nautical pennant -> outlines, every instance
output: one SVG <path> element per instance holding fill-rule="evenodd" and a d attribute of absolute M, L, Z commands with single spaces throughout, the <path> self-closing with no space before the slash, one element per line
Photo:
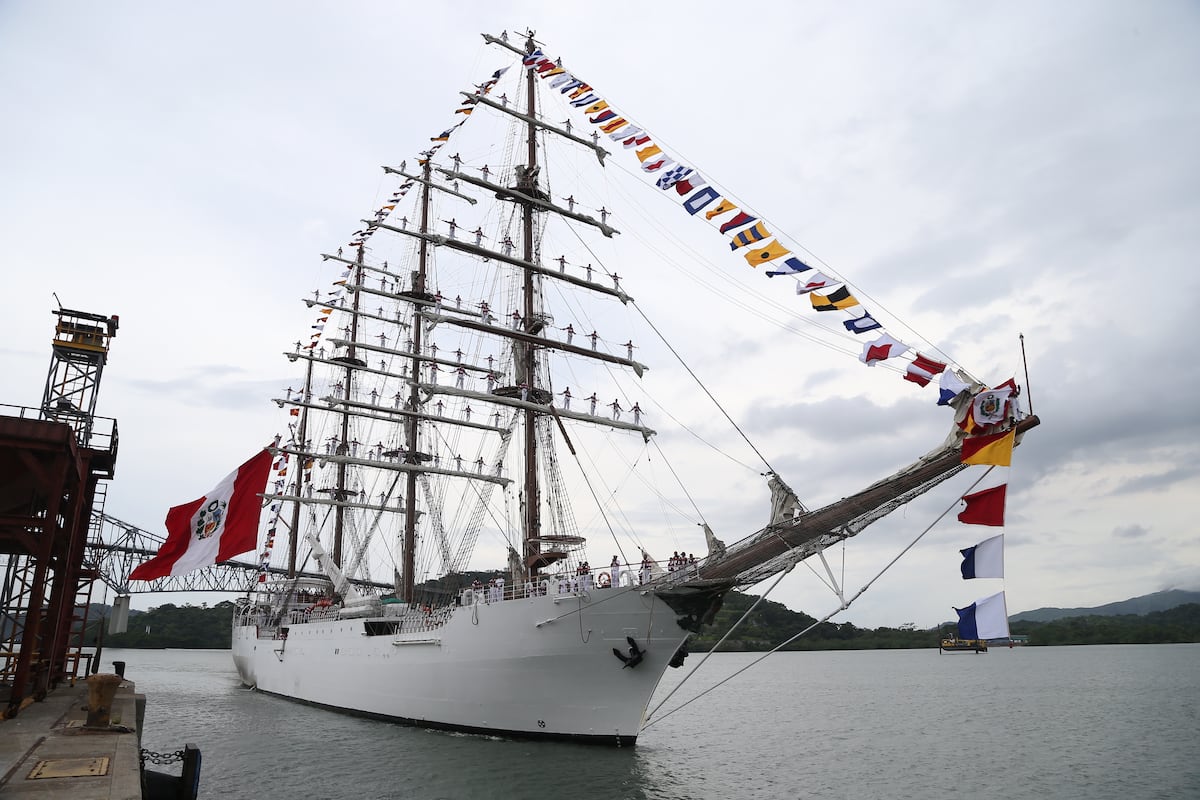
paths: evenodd
<path fill-rule="evenodd" d="M 637 150 L 635 154 L 639 160 L 644 163 L 651 158 L 662 153 L 661 148 L 656 145 L 653 144 L 641 150 Z"/>
<path fill-rule="evenodd" d="M 720 195 L 713 187 L 705 185 L 697 192 L 684 200 L 683 207 L 690 215 L 694 215 L 721 197 Z"/>
<path fill-rule="evenodd" d="M 748 245 L 754 242 L 770 237 L 772 234 L 767 230 L 762 222 L 759 222 L 749 228 L 740 232 L 734 236 L 730 243 L 730 249 L 735 250 Z M 709 212 L 707 216 L 712 217 L 716 212 Z"/>
<path fill-rule="evenodd" d="M 967 506 L 958 515 L 959 521 L 968 524 L 991 526 L 1003 526 L 1007 484 L 1000 485 L 961 497 Z"/>
<path fill-rule="evenodd" d="M 859 301 L 851 295 L 847 287 L 843 286 L 828 295 L 821 295 L 815 292 L 810 295 L 810 301 L 815 311 L 826 311 L 838 309 L 843 309 L 859 305 Z"/>
<path fill-rule="evenodd" d="M 744 258 L 752 267 L 756 267 L 760 264 L 768 262 L 786 255 L 790 255 L 791 251 L 787 249 L 776 240 L 772 240 L 765 247 L 757 249 L 752 249 L 744 254 Z"/>
<path fill-rule="evenodd" d="M 902 354 L 911 348 L 885 333 L 877 339 L 865 345 L 859 359 L 869 366 L 873 366 L 879 361 L 885 360 Z"/>
<path fill-rule="evenodd" d="M 864 311 L 863 316 L 844 321 L 843 324 L 846 329 L 853 333 L 858 334 L 881 328 L 882 326 L 871 316 L 869 312 Z"/>
<path fill-rule="evenodd" d="M 959 617 L 958 628 L 959 639 L 990 639 L 1010 636 L 1004 591 L 981 599 L 963 609 L 954 608 Z"/>
<path fill-rule="evenodd" d="M 1004 534 L 999 534 L 984 540 L 975 546 L 960 550 L 963 560 L 960 569 L 963 579 L 990 578 L 1004 578 Z"/>
<path fill-rule="evenodd" d="M 692 169 L 683 165 L 678 165 L 663 173 L 656 182 L 657 187 L 663 190 L 669 189 L 692 172 Z"/>
<path fill-rule="evenodd" d="M 550 85 L 569 95 L 571 104 L 587 114 L 599 114 L 588 121 L 601 126 L 604 133 L 627 149 L 634 149 L 644 172 L 661 172 L 655 185 L 664 190 L 674 188 L 683 199 L 682 206 L 692 216 L 704 210 L 707 221 L 724 214 L 735 214 L 731 219 L 717 225 L 722 234 L 743 226 L 749 226 L 737 233 L 729 244 L 733 251 L 767 239 L 772 235 L 756 217 L 738 209 L 735 204 L 724 198 L 691 168 L 677 163 L 665 154 L 644 130 L 617 116 L 606 101 L 588 90 L 592 87 L 560 69 L 551 74 L 560 75 Z M 787 257 L 781 265 L 766 271 L 769 277 L 792 274 L 804 278 L 797 283 L 797 294 L 810 294 L 810 301 L 815 311 L 842 310 L 861 305 L 845 285 L 824 296 L 814 291 L 837 282 L 797 258 L 778 240 L 770 240 L 764 247 L 750 249 L 743 255 L 752 266 Z M 904 378 L 923 386 L 929 383 L 934 375 L 943 372 L 939 403 L 948 402 L 946 385 L 958 380 L 940 363 L 918 354 L 905 371 Z M 886 334 L 865 346 L 859 359 L 870 365 L 906 352 L 911 348 Z M 842 322 L 848 332 L 859 334 L 883 328 L 865 309 L 861 315 Z M 539 71 L 544 73 L 550 69 L 547 63 L 532 61 L 527 57 L 524 64 L 536 63 Z"/>
<path fill-rule="evenodd" d="M 801 273 L 812 269 L 812 268 L 794 256 L 783 261 L 782 268 L 770 270 L 765 273 L 768 277 L 774 277 L 780 275 L 788 275 Z"/>
<path fill-rule="evenodd" d="M 819 271 L 812 271 L 801 276 L 797 283 L 796 292 L 799 296 L 827 286 L 838 283 L 838 280 L 830 277 Z"/>
<path fill-rule="evenodd" d="M 675 184 L 675 191 L 682 196 L 688 194 L 694 190 L 707 185 L 707 181 L 698 174 L 693 172 L 691 175 Z"/>
<path fill-rule="evenodd" d="M 711 220 L 715 217 L 731 211 L 737 210 L 737 206 L 725 199 L 722 199 L 721 203 L 716 207 L 705 213 L 706 219 Z"/>
<path fill-rule="evenodd" d="M 938 405 L 948 405 L 960 394 L 970 388 L 969 384 L 961 379 L 953 370 L 946 370 L 941 375 L 939 386 L 939 398 L 937 402 Z"/>
<path fill-rule="evenodd" d="M 980 436 L 971 436 L 964 438 L 962 445 L 962 453 L 961 462 L 965 464 L 1000 466 L 1011 466 L 1011 460 L 1015 439 L 1015 428 L 1006 432 Z"/>
<path fill-rule="evenodd" d="M 912 363 L 907 366 L 904 379 L 918 384 L 923 387 L 929 383 L 934 376 L 946 369 L 946 364 L 928 358 L 918 353 Z"/>
<path fill-rule="evenodd" d="M 726 233 L 735 228 L 755 222 L 758 218 L 741 211 L 739 211 L 735 216 L 720 226 L 720 233 Z"/>

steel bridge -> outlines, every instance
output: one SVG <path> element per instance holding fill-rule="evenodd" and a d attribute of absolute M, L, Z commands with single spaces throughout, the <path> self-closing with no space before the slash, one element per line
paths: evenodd
<path fill-rule="evenodd" d="M 274 577 L 287 578 L 287 569 L 272 567 L 262 570 L 259 564 L 233 560 L 200 569 L 186 575 L 165 577 L 149 581 L 129 582 L 128 576 L 136 566 L 157 554 L 166 536 L 152 533 L 102 512 L 95 512 L 92 521 L 92 533 L 86 545 L 85 562 L 94 565 L 98 572 L 97 578 L 119 595 L 167 592 L 207 592 L 246 593 L 257 581 L 260 573 L 264 572 Z M 392 584 L 362 581 L 361 585 L 391 590 Z M 296 577 L 325 578 L 322 572 L 297 572 Z"/>

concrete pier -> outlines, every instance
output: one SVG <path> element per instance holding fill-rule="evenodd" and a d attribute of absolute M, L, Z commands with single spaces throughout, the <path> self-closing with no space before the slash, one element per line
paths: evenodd
<path fill-rule="evenodd" d="M 0 796 L 7 800 L 69 798 L 73 800 L 143 800 L 140 761 L 141 726 L 144 718 L 145 697 L 136 693 L 133 682 L 122 680 L 110 707 L 109 725 L 90 729 L 86 726 L 88 699 L 87 686 L 81 682 L 73 686 L 64 685 L 48 694 L 43 702 L 29 702 L 15 718 L 0 721 Z"/>

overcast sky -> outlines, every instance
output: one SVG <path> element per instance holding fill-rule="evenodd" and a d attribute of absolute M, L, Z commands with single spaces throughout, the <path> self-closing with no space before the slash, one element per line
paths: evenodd
<path fill-rule="evenodd" d="M 317 254 L 334 250 L 395 185 L 378 167 L 411 158 L 454 119 L 458 93 L 512 60 L 478 34 L 533 27 L 550 52 L 676 156 L 703 171 L 799 250 L 844 277 L 897 334 L 938 348 L 985 382 L 1023 376 L 1017 335 L 1026 336 L 1033 407 L 1045 423 L 1018 449 L 1009 479 L 1007 579 L 1010 613 L 1042 606 L 1090 606 L 1169 588 L 1200 589 L 1200 540 L 1192 508 L 1200 488 L 1200 375 L 1188 333 L 1199 309 L 1200 6 L 1186 2 L 660 3 L 650 7 L 562 3 L 118 3 L 0 3 L 0 225 L 5 319 L 0 403 L 38 405 L 45 379 L 55 304 L 122 317 L 101 390 L 99 413 L 120 420 L 121 451 L 106 510 L 125 521 L 158 532 L 167 507 L 194 499 L 281 428 L 271 397 L 298 380 L 280 352 L 308 334 L 311 314 L 298 300 L 332 276 Z M 813 311 L 784 284 L 750 271 L 711 231 L 650 190 L 598 198 L 631 227 L 640 215 L 666 217 L 669 256 L 621 262 L 623 284 L 645 309 L 675 317 L 668 330 L 697 351 L 690 363 L 810 507 L 852 493 L 939 444 L 951 420 L 926 391 L 809 340 Z M 960 581 L 957 551 L 995 532 L 944 521 L 841 618 L 865 626 L 936 623 L 1002 583 Z M 864 533 L 833 557 L 852 593 L 967 489 L 969 473 Z M 767 490 L 753 468 L 725 475 L 714 466 L 703 489 L 705 517 L 728 543 L 765 523 Z M 772 597 L 818 617 L 836 606 L 836 599 L 802 565 Z M 701 429 L 711 417 L 681 379 L 646 386 L 647 397 Z M 660 542 L 700 552 L 704 541 L 691 531 Z M 658 414 L 661 446 L 684 441 Z M 611 169 L 634 173 L 628 152 L 616 151 Z M 721 439 L 742 463 L 753 459 L 746 447 Z M 750 293 L 737 303 L 721 271 Z M 590 560 L 607 563 L 609 544 L 601 542 Z M 135 598 L 135 608 L 171 600 Z"/>

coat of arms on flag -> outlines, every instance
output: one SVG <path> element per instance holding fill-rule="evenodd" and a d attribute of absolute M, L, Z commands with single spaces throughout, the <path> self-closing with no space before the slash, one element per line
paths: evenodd
<path fill-rule="evenodd" d="M 196 518 L 194 529 L 194 533 L 197 539 L 205 539 L 215 534 L 222 523 L 228 503 L 222 500 L 213 500 L 204 508 L 199 511 Z"/>

